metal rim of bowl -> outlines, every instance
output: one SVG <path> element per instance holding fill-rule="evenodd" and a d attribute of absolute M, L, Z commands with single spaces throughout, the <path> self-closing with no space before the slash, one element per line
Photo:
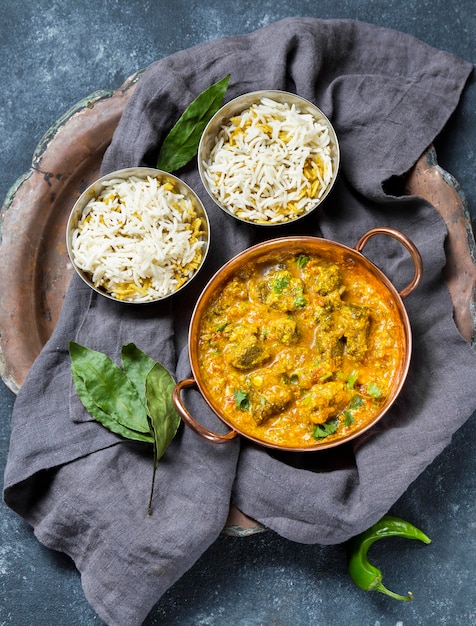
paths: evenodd
<path fill-rule="evenodd" d="M 237 96 L 224 105 L 220 109 L 208 122 L 202 134 L 199 144 L 197 156 L 198 168 L 201 181 L 207 193 L 217 206 L 228 215 L 241 222 L 261 227 L 281 226 L 294 223 L 307 216 L 317 209 L 325 200 L 334 186 L 338 176 L 340 165 L 340 147 L 336 132 L 332 123 L 322 110 L 316 105 L 302 96 L 282 90 L 259 90 Z M 323 194 L 311 208 L 302 214 L 292 219 L 272 223 L 258 222 L 241 217 L 235 214 L 229 209 L 221 204 L 210 189 L 204 173 L 204 163 L 208 158 L 221 125 L 231 117 L 240 113 L 248 108 L 253 104 L 259 102 L 264 96 L 281 103 L 293 103 L 298 104 L 317 119 L 324 122 L 328 129 L 333 149 L 332 159 L 334 168 L 333 177 Z"/>
<path fill-rule="evenodd" d="M 210 247 L 210 224 L 207 212 L 196 192 L 183 180 L 172 174 L 159 169 L 142 166 L 131 167 L 119 169 L 102 176 L 88 186 L 76 201 L 69 215 L 66 228 L 66 246 L 70 261 L 76 273 L 92 290 L 104 297 L 115 302 L 128 305 L 145 305 L 160 302 L 178 293 L 187 286 L 195 277 L 203 266 Z M 143 301 L 123 300 L 116 298 L 105 290 L 95 287 L 87 273 L 80 269 L 75 262 L 71 243 L 73 230 L 88 202 L 99 194 L 102 190 L 104 182 L 117 178 L 125 180 L 133 176 L 144 178 L 148 176 L 159 179 L 173 180 L 180 192 L 193 199 L 194 203 L 200 214 L 205 232 L 205 245 L 200 265 L 194 272 L 180 287 L 161 297 Z"/>

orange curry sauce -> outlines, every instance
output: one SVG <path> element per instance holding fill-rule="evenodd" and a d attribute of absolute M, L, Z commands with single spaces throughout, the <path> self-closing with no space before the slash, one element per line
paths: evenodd
<path fill-rule="evenodd" d="M 305 252 L 282 253 L 273 261 L 250 261 L 214 294 L 200 321 L 198 353 L 200 377 L 215 405 L 221 407 L 225 420 L 242 432 L 261 441 L 288 447 L 311 447 L 345 436 L 372 421 L 381 410 L 400 371 L 401 353 L 404 337 L 399 313 L 385 285 L 358 265 L 343 258 L 336 261 Z"/>

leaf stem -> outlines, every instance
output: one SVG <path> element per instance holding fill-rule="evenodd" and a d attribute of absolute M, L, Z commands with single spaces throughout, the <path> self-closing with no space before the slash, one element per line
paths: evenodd
<path fill-rule="evenodd" d="M 157 447 L 154 439 L 153 448 L 153 458 L 154 456 L 153 469 L 151 487 L 148 506 L 148 514 L 149 518 L 152 514 L 152 503 L 154 490 L 155 486 L 155 482 L 156 472 L 158 464 L 157 459 Z"/>

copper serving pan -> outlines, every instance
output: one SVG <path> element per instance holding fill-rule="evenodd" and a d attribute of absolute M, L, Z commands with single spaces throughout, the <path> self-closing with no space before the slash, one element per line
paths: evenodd
<path fill-rule="evenodd" d="M 379 227 L 370 230 L 361 237 L 354 248 L 332 241 L 315 237 L 285 237 L 264 242 L 247 249 L 230 260 L 213 276 L 199 297 L 191 318 L 189 333 L 189 354 L 193 377 L 178 382 L 174 390 L 173 399 L 175 407 L 184 422 L 199 435 L 214 443 L 224 443 L 241 436 L 258 444 L 271 448 L 289 451 L 302 452 L 321 450 L 339 445 L 361 435 L 376 424 L 390 408 L 398 396 L 406 379 L 411 358 L 412 338 L 410 323 L 403 301 L 419 284 L 424 269 L 419 251 L 410 239 L 401 232 L 391 228 Z M 357 265 L 376 278 L 383 285 L 390 302 L 397 308 L 403 331 L 403 344 L 401 348 L 401 357 L 394 383 L 380 411 L 371 422 L 338 439 L 316 441 L 316 445 L 302 448 L 284 446 L 258 439 L 237 428 L 229 419 L 222 408 L 210 397 L 200 371 L 198 360 L 198 341 L 200 322 L 203 314 L 216 290 L 220 290 L 227 282 L 245 263 L 265 258 L 270 259 L 272 255 L 291 251 L 320 254 L 328 258 L 344 260 L 348 263 Z M 371 261 L 361 253 L 370 238 L 376 235 L 387 235 L 399 241 L 409 252 L 414 264 L 414 276 L 406 287 L 398 291 L 386 275 Z M 216 414 L 230 429 L 226 434 L 219 434 L 211 431 L 200 423 L 189 411 L 185 405 L 181 393 L 184 389 L 196 386 L 207 403 Z"/>

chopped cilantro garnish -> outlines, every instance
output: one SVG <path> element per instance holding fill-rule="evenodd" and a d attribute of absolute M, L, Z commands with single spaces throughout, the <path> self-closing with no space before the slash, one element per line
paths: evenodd
<path fill-rule="evenodd" d="M 343 415 L 343 421 L 344 425 L 348 427 L 354 423 L 354 418 L 352 412 L 349 410 L 344 410 Z"/>
<path fill-rule="evenodd" d="M 320 439 L 325 438 L 332 434 L 336 433 L 338 426 L 338 418 L 333 418 L 328 420 L 322 424 L 317 424 L 314 428 L 312 434 L 313 438 Z"/>
<path fill-rule="evenodd" d="M 353 389 L 355 384 L 357 380 L 358 374 L 357 370 L 353 370 L 349 376 L 347 380 L 347 385 L 348 389 Z"/>
<path fill-rule="evenodd" d="M 308 256 L 304 254 L 301 254 L 297 257 L 296 262 L 297 266 L 301 269 L 305 267 L 309 260 L 309 256 Z"/>
<path fill-rule="evenodd" d="M 353 370 L 350 374 L 351 375 L 346 375 L 345 373 L 341 372 L 337 372 L 336 374 L 337 378 L 346 382 L 346 384 L 347 388 L 352 390 L 357 380 L 358 374 L 357 370 Z"/>
<path fill-rule="evenodd" d="M 383 392 L 382 391 L 375 383 L 370 383 L 367 387 L 367 391 L 368 395 L 374 398 L 379 398 L 381 397 Z"/>
<path fill-rule="evenodd" d="M 303 295 L 297 295 L 294 301 L 294 306 L 297 308 L 303 308 L 306 306 L 307 302 Z"/>
<path fill-rule="evenodd" d="M 235 403 L 237 408 L 243 411 L 248 410 L 250 406 L 250 402 L 248 394 L 244 391 L 240 389 L 234 391 L 234 395 Z"/>
<path fill-rule="evenodd" d="M 284 275 L 276 277 L 273 281 L 272 286 L 274 293 L 281 294 L 285 288 L 289 285 L 289 275 Z"/>
<path fill-rule="evenodd" d="M 356 409 L 361 407 L 364 405 L 364 401 L 361 397 L 356 395 L 351 400 L 349 405 L 351 409 Z"/>

